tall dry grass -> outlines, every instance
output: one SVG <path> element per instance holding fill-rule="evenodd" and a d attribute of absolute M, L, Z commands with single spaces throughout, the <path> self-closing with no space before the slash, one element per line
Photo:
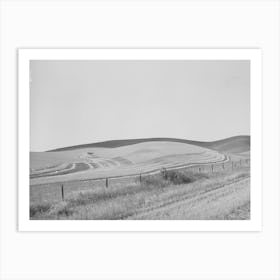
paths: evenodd
<path fill-rule="evenodd" d="M 233 180 L 237 180 L 248 177 L 250 172 L 249 168 L 244 168 L 239 170 L 213 173 L 199 173 L 183 171 L 164 171 L 159 175 L 152 175 L 143 177 L 141 183 L 137 182 L 113 186 L 108 188 L 103 187 L 97 187 L 90 190 L 86 190 L 72 193 L 65 201 L 50 203 L 33 203 L 30 207 L 30 219 L 101 219 L 105 220 L 135 218 L 146 218 L 142 214 L 168 207 L 177 203 L 200 195 L 221 188 L 226 184 Z M 157 219 L 166 218 L 163 214 L 162 218 L 160 210 L 158 210 Z M 169 219 L 176 218 L 175 215 Z"/>

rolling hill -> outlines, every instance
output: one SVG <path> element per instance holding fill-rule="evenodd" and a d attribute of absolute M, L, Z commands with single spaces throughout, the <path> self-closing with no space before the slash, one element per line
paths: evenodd
<path fill-rule="evenodd" d="M 250 152 L 250 136 L 238 136 L 213 142 L 200 142 L 180 139 L 158 138 L 142 139 L 116 140 L 104 142 L 68 147 L 45 152 L 30 152 L 30 176 L 31 184 L 37 184 L 59 182 L 75 180 L 84 180 L 100 178 L 124 176 L 155 171 L 164 168 L 176 168 L 185 166 L 223 162 L 227 160 L 227 155 L 237 155 Z"/>
<path fill-rule="evenodd" d="M 202 147 L 215 150 L 219 152 L 230 153 L 239 153 L 246 152 L 250 150 L 250 136 L 246 135 L 236 136 L 220 140 L 210 142 L 206 142 L 189 140 L 174 138 L 149 138 L 135 139 L 117 140 L 113 140 L 101 142 L 72 146 L 60 148 L 48 151 L 49 152 L 63 151 L 67 151 L 88 148 L 114 148 L 131 145 L 137 144 L 145 142 L 175 142 L 188 144 Z"/>

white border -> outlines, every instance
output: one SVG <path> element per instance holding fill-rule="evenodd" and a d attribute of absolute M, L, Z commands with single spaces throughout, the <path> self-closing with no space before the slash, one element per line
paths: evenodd
<path fill-rule="evenodd" d="M 19 129 L 18 150 L 19 154 L 18 195 L 19 200 L 18 211 L 18 230 L 21 231 L 261 231 L 262 229 L 262 84 L 261 49 L 18 49 L 18 88 L 19 110 L 18 119 Z M 221 221 L 196 221 L 192 220 L 180 221 L 125 221 L 71 220 L 55 221 L 29 220 L 29 62 L 36 59 L 41 60 L 160 60 L 250 60 L 251 64 L 251 187 L 251 219 L 242 221 L 231 220 Z"/>

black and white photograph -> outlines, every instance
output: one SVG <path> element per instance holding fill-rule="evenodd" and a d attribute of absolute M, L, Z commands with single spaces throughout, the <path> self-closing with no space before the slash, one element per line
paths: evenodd
<path fill-rule="evenodd" d="M 110 1 L 66 0 L 60 1 L 2 0 L 0 4 L 0 212 L 0 279 L 11 280 L 171 280 L 280 280 L 280 187 L 280 82 L 280 1 L 254 0 L 125 1 L 121 0 Z"/>
<path fill-rule="evenodd" d="M 30 219 L 35 220 L 237 220 L 250 220 L 250 60 L 31 60 L 29 69 L 30 101 Z"/>

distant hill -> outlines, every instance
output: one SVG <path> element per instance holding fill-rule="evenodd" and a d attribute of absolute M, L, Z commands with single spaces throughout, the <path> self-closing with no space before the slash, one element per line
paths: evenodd
<path fill-rule="evenodd" d="M 250 136 L 235 136 L 237 137 L 233 137 L 217 141 L 206 143 L 206 146 L 203 147 L 205 147 L 216 150 L 220 152 L 229 153 L 241 153 L 245 152 L 250 151 Z"/>
<path fill-rule="evenodd" d="M 63 151 L 67 151 L 80 149 L 93 148 L 115 148 L 130 145 L 146 142 L 162 141 L 167 142 L 176 142 L 189 144 L 215 150 L 220 152 L 227 153 L 240 153 L 250 151 L 250 136 L 244 135 L 240 136 L 236 136 L 216 141 L 208 142 L 197 141 L 189 140 L 174 138 L 152 138 L 134 139 L 116 140 L 112 140 L 101 142 L 80 145 L 65 147 L 51 150 L 47 152 Z"/>

